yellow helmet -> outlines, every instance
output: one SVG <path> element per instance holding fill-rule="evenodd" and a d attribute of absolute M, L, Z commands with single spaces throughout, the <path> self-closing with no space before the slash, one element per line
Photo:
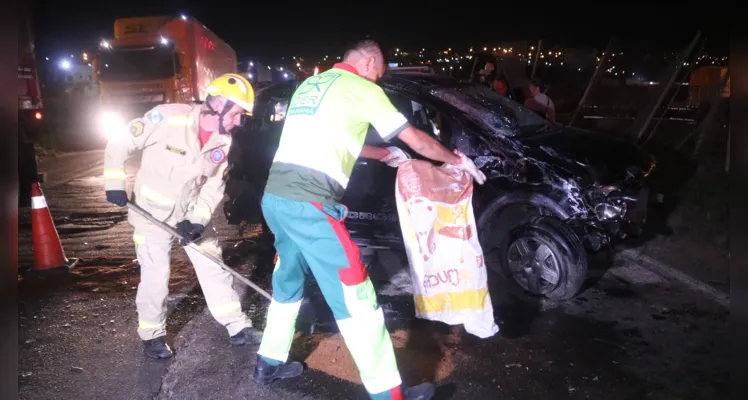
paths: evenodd
<path fill-rule="evenodd" d="M 244 109 L 247 115 L 252 115 L 255 95 L 253 88 L 249 81 L 241 75 L 230 73 L 221 76 L 213 80 L 207 88 L 208 95 L 225 97 L 230 101 Z"/>

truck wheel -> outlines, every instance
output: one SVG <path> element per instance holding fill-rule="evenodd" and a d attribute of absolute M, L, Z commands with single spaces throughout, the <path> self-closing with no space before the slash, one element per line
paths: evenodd
<path fill-rule="evenodd" d="M 527 292 L 554 300 L 566 300 L 572 298 L 580 291 L 587 274 L 588 264 L 586 252 L 582 243 L 570 227 L 556 218 L 547 216 L 531 217 L 527 222 L 512 229 L 501 240 L 498 253 L 501 271 L 509 280 L 514 282 Z"/>

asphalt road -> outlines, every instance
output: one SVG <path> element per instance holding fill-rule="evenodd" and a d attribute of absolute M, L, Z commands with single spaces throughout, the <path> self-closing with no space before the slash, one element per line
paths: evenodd
<path fill-rule="evenodd" d="M 572 301 L 557 303 L 533 300 L 514 293 L 498 278 L 491 276 L 491 288 L 500 334 L 484 341 L 467 334 L 460 328 L 413 319 L 412 300 L 402 283 L 375 282 L 391 332 L 404 329 L 410 337 L 406 346 L 423 358 L 399 358 L 405 382 L 440 376 L 438 398 L 467 399 L 587 399 L 723 399 L 729 397 L 728 340 L 729 297 L 666 272 L 675 270 L 629 252 L 617 255 L 610 261 L 595 257 L 587 289 Z M 364 399 L 366 395 L 361 385 L 335 377 L 336 371 L 318 363 L 301 377 L 260 388 L 250 380 L 256 347 L 230 347 L 226 332 L 210 316 L 183 251 L 174 248 L 173 256 L 168 339 L 177 354 L 171 361 L 145 360 L 135 331 L 137 323 L 134 301 L 139 267 L 128 264 L 135 256 L 124 210 L 104 202 L 101 150 L 46 158 L 39 167 L 48 174 L 43 189 L 68 257 L 81 259 L 70 276 L 19 280 L 19 387 L 21 399 L 105 398 L 110 399 Z M 252 227 L 242 230 L 218 221 L 227 263 L 264 287 L 269 287 L 272 253 Z M 316 340 L 335 328 L 317 290 L 311 285 L 298 326 L 301 340 Z M 244 307 L 257 327 L 263 328 L 267 301 L 240 286 Z M 30 265 L 32 253 L 28 216 L 21 213 L 19 255 L 21 266 Z M 391 254 L 381 254 L 372 275 L 395 275 L 403 263 L 394 262 Z M 304 361 L 310 353 L 295 344 L 292 352 Z M 138 161 L 133 161 L 127 172 L 134 173 Z"/>

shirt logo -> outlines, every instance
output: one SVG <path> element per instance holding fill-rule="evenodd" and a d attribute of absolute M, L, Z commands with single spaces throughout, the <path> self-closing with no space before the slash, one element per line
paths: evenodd
<path fill-rule="evenodd" d="M 147 114 L 147 117 L 152 123 L 157 124 L 163 120 L 163 117 L 159 111 L 154 109 L 155 110 L 153 110 Z"/>
<path fill-rule="evenodd" d="M 211 157 L 211 161 L 216 164 L 220 164 L 224 159 L 225 157 L 225 153 L 222 149 L 218 148 L 213 150 L 212 151 L 210 157 Z"/>
<path fill-rule="evenodd" d="M 296 115 L 313 115 L 317 112 L 322 100 L 332 85 L 341 75 L 336 73 L 327 73 L 307 78 L 296 91 L 292 99 L 287 112 L 287 116 Z"/>

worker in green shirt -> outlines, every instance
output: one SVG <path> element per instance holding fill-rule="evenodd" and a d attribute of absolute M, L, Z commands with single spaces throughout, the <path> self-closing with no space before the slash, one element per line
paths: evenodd
<path fill-rule="evenodd" d="M 287 361 L 295 329 L 295 325 L 308 275 L 312 273 L 334 315 L 341 333 L 359 370 L 364 385 L 372 399 L 431 399 L 435 391 L 434 383 L 426 383 L 413 387 L 403 387 L 389 334 L 385 327 L 383 312 L 377 303 L 373 287 L 359 253 L 344 224 L 348 209 L 340 203 L 357 157 L 380 160 L 394 167 L 409 159 L 406 153 L 396 147 L 381 148 L 363 145 L 370 123 L 386 142 L 397 137 L 423 156 L 468 173 L 481 185 L 486 177 L 465 154 L 452 152 L 426 133 L 409 125 L 406 118 L 396 109 L 376 82 L 385 73 L 385 59 L 377 42 L 365 40 L 347 50 L 343 61 L 324 73 L 310 77 L 300 84 L 290 102 L 278 149 L 272 165 L 262 202 L 262 208 L 267 224 L 274 234 L 278 256 L 273 275 L 273 295 L 253 377 L 256 382 L 266 384 L 278 379 L 299 376 L 304 369 L 300 363 Z"/>

